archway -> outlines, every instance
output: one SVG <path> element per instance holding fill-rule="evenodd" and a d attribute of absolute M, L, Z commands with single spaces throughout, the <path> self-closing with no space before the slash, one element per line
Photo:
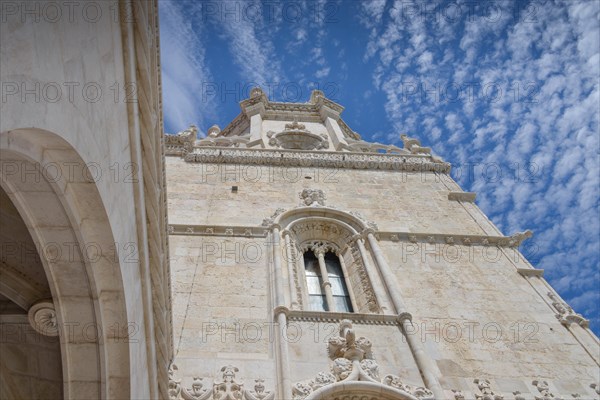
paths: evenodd
<path fill-rule="evenodd" d="M 371 382 L 355 381 L 350 382 L 340 382 L 322 387 L 308 396 L 305 400 L 352 400 L 356 399 L 365 400 L 419 400 L 418 398 L 404 391 L 388 386 Z"/>
<path fill-rule="evenodd" d="M 64 397 L 73 399 L 86 398 L 130 398 L 129 334 L 120 258 L 115 245 L 108 217 L 94 178 L 94 173 L 69 143 L 54 133 L 38 129 L 18 129 L 0 133 L 0 184 L 14 205 L 26 226 L 36 247 L 48 281 L 55 311 L 55 321 L 44 319 L 55 326 L 60 340 Z"/>

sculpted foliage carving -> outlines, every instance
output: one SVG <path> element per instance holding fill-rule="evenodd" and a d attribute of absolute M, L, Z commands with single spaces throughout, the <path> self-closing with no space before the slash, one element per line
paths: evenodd
<path fill-rule="evenodd" d="M 265 390 L 264 379 L 256 379 L 253 389 L 244 389 L 244 383 L 235 378 L 240 369 L 231 365 L 223 366 L 220 371 L 222 377 L 213 381 L 212 388 L 205 386 L 202 378 L 194 377 L 190 388 L 182 388 L 181 384 L 181 380 L 176 380 L 174 376 L 174 371 L 177 371 L 177 367 L 173 364 L 169 370 L 169 387 L 168 391 L 170 400 L 177 400 L 181 399 L 188 400 L 274 400 L 274 392 Z"/>
<path fill-rule="evenodd" d="M 426 388 L 403 383 L 400 377 L 393 375 L 386 375 L 380 382 L 379 373 L 379 367 L 371 352 L 372 342 L 364 337 L 357 337 L 349 320 L 343 320 L 340 324 L 340 332 L 338 337 L 331 338 L 328 343 L 328 355 L 331 361 L 330 372 L 321 372 L 311 380 L 296 383 L 293 387 L 293 400 L 303 400 L 309 395 L 322 387 L 340 382 L 364 381 L 392 387 L 405 392 L 420 399 L 433 399 L 433 393 Z"/>

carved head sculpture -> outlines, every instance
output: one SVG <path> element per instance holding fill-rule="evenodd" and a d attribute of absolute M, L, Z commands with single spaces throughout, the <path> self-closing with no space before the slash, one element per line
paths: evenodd
<path fill-rule="evenodd" d="M 201 394 L 207 389 L 203 389 L 203 385 L 202 380 L 201 378 L 195 377 L 192 384 L 192 394 L 196 396 Z"/>

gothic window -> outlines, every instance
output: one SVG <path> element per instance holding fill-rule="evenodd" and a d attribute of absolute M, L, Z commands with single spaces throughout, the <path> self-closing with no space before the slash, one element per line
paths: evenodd
<path fill-rule="evenodd" d="M 314 311 L 354 312 L 340 261 L 337 255 L 331 252 L 324 253 L 321 257 L 317 257 L 311 249 L 304 253 L 304 263 L 308 292 L 309 304 L 309 308 Z"/>

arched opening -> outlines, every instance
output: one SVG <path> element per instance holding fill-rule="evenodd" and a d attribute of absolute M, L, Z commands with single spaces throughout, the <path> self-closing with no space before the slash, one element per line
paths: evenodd
<path fill-rule="evenodd" d="M 354 215 L 336 209 L 325 207 L 300 207 L 280 214 L 274 222 L 281 227 L 286 244 L 284 259 L 288 260 L 288 270 L 291 307 L 303 310 L 369 313 L 380 313 L 381 309 L 372 283 L 377 274 L 373 267 L 368 253 L 360 234 L 369 228 L 366 222 Z"/>
<path fill-rule="evenodd" d="M 54 326 L 59 339 L 62 368 L 63 396 L 68 399 L 95 398 L 130 398 L 129 334 L 120 260 L 114 241 L 110 224 L 92 172 L 71 145 L 54 133 L 38 129 L 19 129 L 0 133 L 0 155 L 1 187 L 22 220 L 33 242 L 47 281 L 54 312 L 47 310 L 37 321 Z M 4 297 L 11 298 L 11 291 L 18 290 L 19 281 L 2 281 L 6 283 L 3 288 Z M 10 375 L 4 367 L 0 372 L 3 382 L 14 388 Z M 29 299 L 15 299 L 28 308 L 35 295 L 30 295 Z M 10 235 L 17 227 L 7 227 L 6 235 Z M 15 267 L 17 274 L 23 271 L 23 265 Z"/>
<path fill-rule="evenodd" d="M 409 393 L 386 385 L 369 382 L 354 381 L 352 382 L 340 382 L 325 386 L 310 394 L 305 400 L 330 400 L 347 399 L 376 400 L 419 400 L 418 398 Z"/>

